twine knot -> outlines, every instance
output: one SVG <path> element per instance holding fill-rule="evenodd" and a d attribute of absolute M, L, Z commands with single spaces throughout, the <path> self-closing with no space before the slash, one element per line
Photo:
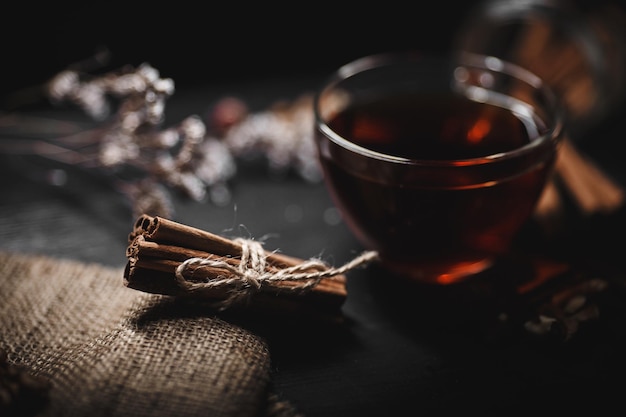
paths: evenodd
<path fill-rule="evenodd" d="M 185 291 L 190 293 L 220 289 L 226 290 L 228 296 L 217 304 L 222 311 L 233 304 L 245 301 L 253 294 L 264 289 L 278 288 L 277 282 L 290 281 L 299 283 L 288 288 L 280 287 L 280 291 L 304 292 L 314 288 L 323 279 L 343 274 L 350 270 L 366 264 L 378 258 L 378 253 L 373 251 L 366 252 L 340 267 L 336 268 L 330 267 L 320 259 L 312 258 L 297 265 L 278 269 L 269 269 L 266 260 L 267 256 L 260 242 L 248 239 L 239 238 L 235 240 L 240 244 L 242 249 L 240 262 L 235 266 L 223 259 L 215 259 L 194 257 L 186 260 L 177 267 L 175 274 L 179 286 Z M 223 271 L 217 277 L 202 281 L 193 281 L 194 272 L 200 268 L 211 268 Z"/>

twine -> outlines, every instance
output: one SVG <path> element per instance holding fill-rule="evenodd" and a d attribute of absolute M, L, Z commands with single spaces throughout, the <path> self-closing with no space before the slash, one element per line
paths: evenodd
<path fill-rule="evenodd" d="M 266 271 L 266 254 L 259 242 L 247 239 L 240 238 L 235 240 L 240 243 L 242 248 L 241 259 L 239 265 L 235 266 L 223 260 L 196 257 L 187 259 L 178 266 L 175 273 L 177 281 L 181 288 L 189 293 L 219 289 L 228 289 L 230 294 L 226 299 L 218 303 L 223 310 L 231 305 L 246 300 L 254 293 L 260 291 L 265 287 L 276 287 L 276 282 L 287 281 L 300 282 L 290 288 L 281 287 L 281 291 L 287 291 L 304 292 L 310 290 L 319 284 L 321 280 L 343 274 L 351 270 L 366 264 L 378 258 L 378 253 L 374 251 L 365 252 L 340 267 L 330 267 L 320 259 L 312 258 L 297 265 L 281 269 L 277 271 Z M 223 270 L 224 274 L 205 282 L 196 282 L 188 280 L 185 276 L 193 276 L 195 270 L 202 267 L 208 267 Z"/>

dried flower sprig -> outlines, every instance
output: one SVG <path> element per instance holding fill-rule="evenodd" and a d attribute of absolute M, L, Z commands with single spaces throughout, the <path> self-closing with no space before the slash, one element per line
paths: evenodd
<path fill-rule="evenodd" d="M 311 96 L 305 95 L 293 103 L 280 103 L 271 109 L 256 113 L 250 113 L 245 103 L 233 97 L 227 97 L 217 103 L 206 122 L 198 115 L 191 115 L 176 126 L 163 128 L 166 101 L 174 92 L 174 80 L 161 77 L 156 69 L 145 63 L 136 68 L 128 67 L 96 77 L 82 71 L 80 66 L 75 65 L 56 75 L 47 83 L 45 91 L 53 104 L 68 103 L 76 105 L 100 125 L 95 127 L 49 138 L 0 139 L 0 152 L 9 153 L 32 154 L 79 168 L 96 169 L 113 178 L 112 183 L 130 200 L 135 216 L 144 213 L 172 217 L 174 208 L 168 191 L 176 190 L 197 201 L 208 198 L 214 203 L 222 205 L 230 201 L 230 191 L 227 183 L 237 172 L 236 159 L 258 152 L 266 157 L 272 172 L 282 172 L 293 167 L 306 181 L 319 181 L 321 177 L 314 154 L 312 134 Z M 213 131 L 207 131 L 207 122 Z"/>
<path fill-rule="evenodd" d="M 141 187 L 136 188 L 144 192 L 133 192 L 130 197 L 139 198 L 134 206 L 148 207 L 165 207 L 165 194 L 151 194 L 146 184 L 151 178 L 181 191 L 193 199 L 199 201 L 205 198 L 207 187 L 226 182 L 235 172 L 235 165 L 231 154 L 217 139 L 207 136 L 205 125 L 198 115 L 189 116 L 178 125 L 164 130 L 158 130 L 164 119 L 165 102 L 174 92 L 173 80 L 160 78 L 159 72 L 147 64 L 143 64 L 136 69 L 126 68 L 119 72 L 85 80 L 76 70 L 66 70 L 54 77 L 48 84 L 49 95 L 54 102 L 70 101 L 81 107 L 86 113 L 97 120 L 104 120 L 109 116 L 111 107 L 109 97 L 121 99 L 116 116 L 99 135 L 98 161 L 101 167 L 114 168 L 126 165 L 138 168 L 146 175 Z M 147 204 L 142 198 L 164 201 L 159 205 Z M 138 213 L 138 207 L 133 211 Z"/>
<path fill-rule="evenodd" d="M 278 102 L 267 110 L 239 117 L 237 121 L 229 125 L 223 132 L 222 140 L 237 158 L 254 153 L 259 153 L 267 157 L 270 169 L 276 174 L 294 168 L 300 176 L 311 182 L 321 181 L 321 172 L 315 156 L 313 133 L 313 125 L 312 96 L 305 93 L 293 102 Z M 217 104 L 216 115 L 232 115 L 233 111 L 245 112 L 241 104 L 234 103 L 231 97 Z"/>
<path fill-rule="evenodd" d="M 127 99 L 121 105 L 119 113 L 123 126 L 130 130 L 137 128 L 142 122 L 152 125 L 162 122 L 165 105 L 165 100 L 174 93 L 174 80 L 160 78 L 159 72 L 148 64 L 143 64 L 136 68 L 127 67 L 118 72 L 113 72 L 97 77 L 89 77 L 78 70 L 68 69 L 59 73 L 50 80 L 47 86 L 47 92 L 49 97 L 56 102 L 71 101 L 83 108 L 90 116 L 97 120 L 103 120 L 110 115 L 111 110 L 109 96 Z"/>

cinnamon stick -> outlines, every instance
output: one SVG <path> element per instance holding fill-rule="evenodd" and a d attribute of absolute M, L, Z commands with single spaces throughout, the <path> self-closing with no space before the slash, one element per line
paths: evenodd
<path fill-rule="evenodd" d="M 539 76 L 559 94 L 561 95 L 570 113 L 578 117 L 590 112 L 598 99 L 596 91 L 593 87 L 593 80 L 590 74 L 591 69 L 587 63 L 585 53 L 577 43 L 559 33 L 544 19 L 537 18 L 529 21 L 514 47 L 514 61 Z"/>
<path fill-rule="evenodd" d="M 208 252 L 220 256 L 226 256 L 237 257 L 241 256 L 242 250 L 242 246 L 237 242 L 209 232 L 201 229 L 186 225 L 158 216 L 153 217 L 146 215 L 142 215 L 136 221 L 134 230 L 131 237 L 140 234 L 151 240 L 178 246 Z M 266 260 L 273 265 L 279 267 L 286 267 L 295 266 L 301 264 L 304 260 L 273 252 L 265 251 Z"/>
<path fill-rule="evenodd" d="M 137 235 L 127 249 L 127 256 L 132 262 L 133 267 L 170 273 L 175 274 L 178 267 L 186 260 L 192 258 L 212 259 L 226 262 L 235 267 L 240 265 L 239 259 L 232 257 L 226 257 L 198 250 L 155 242 L 146 240 L 143 235 Z M 341 275 L 332 278 L 321 280 L 316 289 L 327 294 L 342 297 L 346 297 L 345 282 L 345 276 Z M 200 276 L 205 278 L 216 277 L 224 274 L 223 270 L 204 266 L 205 270 Z M 286 290 L 292 290 L 297 289 L 299 283 L 291 281 L 283 281 L 279 284 Z M 277 272 L 281 270 L 275 266 L 269 265 L 267 270 L 271 272 Z M 224 295 L 222 291 L 217 291 L 216 296 Z"/>
<path fill-rule="evenodd" d="M 584 52 L 579 45 L 568 38 L 564 38 L 543 19 L 534 19 L 529 22 L 515 47 L 516 61 L 539 76 L 561 96 L 571 116 L 580 117 L 591 112 L 598 99 L 596 90 Z M 592 214 L 596 212 L 609 213 L 624 205 L 625 193 L 624 189 L 588 158 L 581 154 L 569 138 L 565 138 L 560 147 L 555 167 L 555 175 L 560 178 L 578 206 L 584 214 Z M 552 180 L 546 187 L 537 207 L 536 214 L 538 218 L 553 218 L 561 209 L 562 201 Z"/>
<path fill-rule="evenodd" d="M 623 206 L 626 199 L 626 191 L 620 184 L 615 181 L 589 158 L 581 153 L 570 139 L 565 137 L 558 152 L 553 178 L 547 183 L 535 210 L 535 216 L 546 225 L 554 220 L 562 210 L 563 202 L 555 182 L 556 177 L 560 178 L 565 189 L 572 197 L 576 205 L 583 215 L 591 215 L 597 213 L 610 214 Z"/>
<path fill-rule="evenodd" d="M 550 178 L 546 184 L 538 201 L 535 208 L 534 217 L 541 221 L 545 221 L 545 226 L 551 225 L 552 221 L 560 216 L 563 209 L 563 202 L 554 178 Z"/>
<path fill-rule="evenodd" d="M 317 319 L 322 319 L 336 322 L 342 319 L 340 309 L 346 297 L 330 297 L 314 290 L 307 293 L 298 295 L 289 293 L 278 295 L 271 293 L 257 293 L 250 300 L 249 304 L 231 307 L 228 311 L 246 311 L 251 310 L 264 313 L 294 313 Z M 166 272 L 140 268 L 133 269 L 131 261 L 126 266 L 124 274 L 125 285 L 129 288 L 152 294 L 169 296 L 190 301 L 196 301 L 208 303 L 218 303 L 224 299 L 216 294 L 212 297 L 205 294 L 201 299 L 190 295 L 177 285 L 170 272 Z"/>
<path fill-rule="evenodd" d="M 608 213 L 622 206 L 624 202 L 625 192 L 623 188 L 609 177 L 596 165 L 592 161 L 580 154 L 573 143 L 566 139 L 562 144 L 556 164 L 556 170 L 574 196 L 579 206 L 586 215 L 596 212 Z"/>
<path fill-rule="evenodd" d="M 246 267 L 242 261 L 243 245 L 240 241 L 228 239 L 218 235 L 164 218 L 142 215 L 137 220 L 130 235 L 126 253 L 128 262 L 124 272 L 124 282 L 127 287 L 146 292 L 173 296 L 198 298 L 209 301 L 228 301 L 233 294 L 233 287 L 210 285 L 222 280 L 230 283 L 234 281 L 229 274 Z M 248 298 L 251 305 L 294 310 L 303 310 L 336 313 L 347 297 L 346 280 L 343 270 L 329 268 L 319 261 L 305 260 L 261 249 L 265 262 L 266 281 Z M 184 281 L 200 287 L 201 291 L 191 291 L 186 287 L 180 285 L 180 268 L 184 268 Z M 290 271 L 287 279 L 271 279 L 273 274 L 279 275 L 286 270 Z M 299 274 L 301 279 L 290 279 Z M 199 262 L 189 264 L 190 260 Z"/>

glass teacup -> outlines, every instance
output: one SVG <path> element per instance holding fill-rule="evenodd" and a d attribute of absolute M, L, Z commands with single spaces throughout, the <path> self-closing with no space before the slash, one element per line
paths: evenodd
<path fill-rule="evenodd" d="M 314 102 L 316 143 L 327 189 L 350 229 L 365 247 L 378 252 L 383 266 L 395 274 L 427 283 L 440 284 L 456 283 L 485 270 L 509 250 L 516 235 L 531 216 L 554 165 L 558 147 L 563 135 L 562 111 L 558 101 L 541 79 L 523 68 L 490 56 L 471 54 L 443 57 L 407 52 L 364 57 L 339 68 L 316 94 Z"/>

